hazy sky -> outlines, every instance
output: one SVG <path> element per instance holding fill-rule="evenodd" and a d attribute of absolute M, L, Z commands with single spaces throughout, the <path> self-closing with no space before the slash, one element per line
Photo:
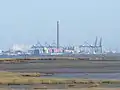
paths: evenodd
<path fill-rule="evenodd" d="M 24 44 L 22 43 L 29 44 L 35 44 L 38 39 L 43 44 L 46 40 L 49 44 L 50 43 L 54 40 L 56 40 L 56 21 L 60 19 L 60 43 L 63 45 L 67 44 L 71 44 L 76 45 L 85 43 L 83 42 L 87 40 L 90 44 L 94 43 L 94 40 L 96 36 L 104 38 L 103 39 L 103 45 L 106 47 L 110 48 L 115 49 L 120 47 L 120 39 L 119 41 L 120 35 L 120 0 L 0 0 L 0 47 L 3 48 L 8 48 L 12 46 L 12 44 Z"/>

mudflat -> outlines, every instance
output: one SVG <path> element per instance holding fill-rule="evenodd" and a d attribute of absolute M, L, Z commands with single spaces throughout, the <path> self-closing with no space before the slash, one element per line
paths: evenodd
<path fill-rule="evenodd" d="M 106 61 L 108 60 L 103 61 L 95 60 L 96 61 L 90 60 L 35 60 L 37 61 L 33 60 L 32 62 L 32 60 L 28 63 L 24 63 L 8 64 L 0 64 L 0 70 L 2 70 L 14 72 L 41 72 L 45 73 L 49 72 L 56 73 L 70 73 L 68 72 L 75 73 L 120 73 L 120 69 L 119 64 L 120 66 L 120 60 Z"/>

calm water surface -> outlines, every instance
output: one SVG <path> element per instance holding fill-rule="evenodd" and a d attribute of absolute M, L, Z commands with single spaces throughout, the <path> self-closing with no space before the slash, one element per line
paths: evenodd
<path fill-rule="evenodd" d="M 92 79 L 119 79 L 120 81 L 120 73 L 67 73 L 69 74 L 65 73 L 66 74 L 62 73 L 64 74 L 55 74 L 52 76 L 43 76 L 46 77 L 54 77 L 58 78 L 56 77 L 61 78 L 79 78 Z"/>

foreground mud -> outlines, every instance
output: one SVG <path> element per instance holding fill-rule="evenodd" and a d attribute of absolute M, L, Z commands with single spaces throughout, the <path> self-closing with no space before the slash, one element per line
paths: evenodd
<path fill-rule="evenodd" d="M 46 89 L 50 90 L 49 89 L 53 90 L 55 89 L 60 90 L 58 89 L 69 90 L 84 90 L 86 89 L 84 88 L 88 88 L 86 90 L 95 90 L 93 88 L 99 88 L 98 89 L 98 90 L 102 90 L 103 89 L 99 89 L 100 88 L 120 88 L 120 80 L 96 80 L 82 79 L 76 78 L 72 79 L 60 78 L 48 78 L 34 77 L 35 73 L 31 73 L 29 75 L 31 74 L 32 76 L 33 77 L 22 76 L 21 73 L 6 72 L 2 71 L 1 73 L 0 71 L 0 88 L 4 88 L 4 89 L 1 90 L 5 90 L 5 87 L 6 88 L 7 88 L 6 90 L 12 90 L 10 88 L 14 89 L 15 90 L 21 90 L 19 89 L 26 90 L 39 90 Z M 29 73 L 25 73 L 23 74 L 27 74 Z"/>
<path fill-rule="evenodd" d="M 19 89 L 15 88 L 17 89 L 13 88 L 8 88 L 10 87 L 6 88 L 0 88 L 0 90 L 120 90 L 120 88 L 77 88 L 79 89 L 73 88 L 61 89 L 36 89 L 32 88 L 26 89 Z"/>

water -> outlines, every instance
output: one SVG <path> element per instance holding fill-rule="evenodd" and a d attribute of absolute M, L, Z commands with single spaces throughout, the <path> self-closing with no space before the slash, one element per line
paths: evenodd
<path fill-rule="evenodd" d="M 46 77 L 50 77 L 63 78 L 78 78 L 91 79 L 117 79 L 118 80 L 119 79 L 120 81 L 120 73 L 73 73 L 75 74 L 71 73 L 63 73 L 61 74 L 55 74 L 52 76 L 43 76 Z"/>

